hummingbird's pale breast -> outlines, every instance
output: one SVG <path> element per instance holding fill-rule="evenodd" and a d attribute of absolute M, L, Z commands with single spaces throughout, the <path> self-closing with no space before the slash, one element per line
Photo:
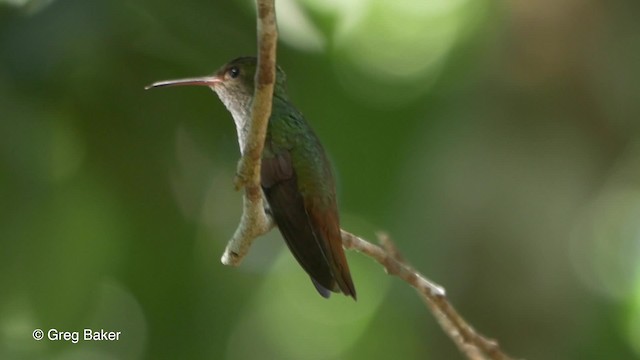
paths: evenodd
<path fill-rule="evenodd" d="M 246 141 L 248 134 L 251 115 L 251 97 L 242 95 L 234 96 L 231 89 L 229 89 L 222 84 L 218 84 L 209 87 L 214 91 L 231 114 L 235 124 L 238 138 L 238 141 L 241 153 L 243 153 L 246 145 Z"/>

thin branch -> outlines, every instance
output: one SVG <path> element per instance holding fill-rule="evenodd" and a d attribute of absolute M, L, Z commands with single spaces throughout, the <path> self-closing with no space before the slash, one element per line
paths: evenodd
<path fill-rule="evenodd" d="M 237 173 L 234 181 L 236 189 L 244 187 L 243 206 L 243 213 L 239 224 L 232 238 L 228 243 L 221 260 L 223 264 L 237 266 L 248 252 L 254 240 L 272 229 L 274 225 L 272 220 L 264 211 L 262 191 L 260 185 L 261 157 L 264 145 L 268 121 L 271 113 L 272 101 L 275 79 L 277 32 L 274 0 L 257 0 L 258 64 L 255 79 L 255 88 L 251 112 L 251 118 L 246 145 L 242 152 L 242 156 L 238 164 Z"/>
<path fill-rule="evenodd" d="M 447 300 L 444 288 L 429 280 L 406 263 L 393 243 L 385 233 L 378 233 L 379 240 L 383 247 L 375 245 L 349 232 L 342 230 L 343 246 L 348 249 L 353 249 L 372 258 L 382 265 L 389 274 L 398 277 L 410 285 L 419 293 L 423 300 L 427 304 L 446 334 L 452 339 L 459 349 L 463 353 L 470 359 L 482 359 L 511 360 L 512 358 L 502 352 L 496 340 L 486 338 L 473 329 Z"/>

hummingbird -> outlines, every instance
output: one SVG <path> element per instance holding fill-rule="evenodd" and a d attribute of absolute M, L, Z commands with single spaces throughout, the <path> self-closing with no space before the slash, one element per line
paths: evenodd
<path fill-rule="evenodd" d="M 264 147 L 261 160 L 261 187 L 267 204 L 266 211 L 273 219 L 293 256 L 310 277 L 314 286 L 321 296 L 328 298 L 331 292 L 340 292 L 356 300 L 356 292 L 342 245 L 334 177 L 331 166 L 321 142 L 302 114 L 291 102 L 286 91 L 286 75 L 280 67 L 276 65 L 276 78 L 273 95 L 272 110 L 268 123 Z M 254 81 L 258 60 L 254 57 L 240 57 L 230 61 L 210 76 L 155 82 L 145 88 L 186 85 L 208 86 L 214 91 L 231 114 L 235 123 L 241 153 L 245 147 L 251 120 L 251 109 L 254 92 Z"/>

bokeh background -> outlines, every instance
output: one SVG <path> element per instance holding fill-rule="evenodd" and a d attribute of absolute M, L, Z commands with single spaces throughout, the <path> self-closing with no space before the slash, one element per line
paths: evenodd
<path fill-rule="evenodd" d="M 290 95 L 323 140 L 336 168 L 343 227 L 373 240 L 377 229 L 389 232 L 412 265 L 447 288 L 451 301 L 480 332 L 499 340 L 508 353 L 527 359 L 640 359 L 640 2 L 633 0 L 500 1 L 484 0 L 277 0 L 280 35 L 278 61 L 288 74 Z M 257 242 L 241 268 L 224 267 L 218 260 L 239 219 L 242 196 L 231 188 L 238 152 L 233 121 L 215 95 L 206 88 L 175 88 L 144 91 L 143 86 L 157 80 L 208 74 L 235 56 L 255 54 L 255 13 L 252 1 L 84 0 L 0 0 L 0 359 L 462 359 L 413 290 L 358 253 L 348 253 L 359 297 L 357 303 L 338 295 L 327 301 L 319 297 L 275 231 Z M 122 331 L 118 342 L 34 341 L 31 334 L 35 328 L 80 331 L 85 328 Z"/>

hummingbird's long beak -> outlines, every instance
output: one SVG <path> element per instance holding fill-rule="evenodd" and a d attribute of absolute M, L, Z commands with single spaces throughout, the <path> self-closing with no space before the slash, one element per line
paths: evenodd
<path fill-rule="evenodd" d="M 215 75 L 213 76 L 208 76 L 195 78 L 191 78 L 171 80 L 167 80 L 155 82 L 145 87 L 145 91 L 151 88 L 161 87 L 172 86 L 187 86 L 191 85 L 202 86 L 208 86 L 210 87 L 222 82 L 221 78 Z"/>

